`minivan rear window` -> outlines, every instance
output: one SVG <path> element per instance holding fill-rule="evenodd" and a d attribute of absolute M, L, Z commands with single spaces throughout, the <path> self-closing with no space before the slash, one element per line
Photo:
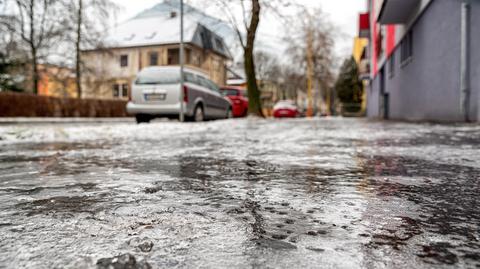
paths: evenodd
<path fill-rule="evenodd" d="M 165 84 L 175 84 L 180 83 L 180 72 L 179 72 L 175 70 L 144 70 L 138 74 L 137 78 L 135 82 L 138 85 Z"/>
<path fill-rule="evenodd" d="M 194 84 L 198 84 L 198 82 L 197 78 L 194 74 L 187 72 L 184 73 L 185 78 L 185 82 L 191 83 Z"/>

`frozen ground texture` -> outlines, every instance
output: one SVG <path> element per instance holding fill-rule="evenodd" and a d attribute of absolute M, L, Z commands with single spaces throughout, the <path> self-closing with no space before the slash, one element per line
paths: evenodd
<path fill-rule="evenodd" d="M 0 268 L 149 268 L 480 268 L 480 125 L 441 125 L 373 122 L 350 119 L 272 121 L 251 119 L 189 124 L 162 122 L 139 126 L 127 123 L 30 125 L 0 126 Z"/>

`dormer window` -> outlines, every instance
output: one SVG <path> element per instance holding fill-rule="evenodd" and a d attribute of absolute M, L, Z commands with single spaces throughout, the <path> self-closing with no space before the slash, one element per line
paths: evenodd
<path fill-rule="evenodd" d="M 131 34 L 131 35 L 123 39 L 126 41 L 130 41 L 134 39 L 135 35 L 136 34 Z"/>
<path fill-rule="evenodd" d="M 216 46 L 218 50 L 223 51 L 224 49 L 224 47 L 222 41 L 218 38 L 215 39 Z"/>
<path fill-rule="evenodd" d="M 153 32 L 153 33 L 147 36 L 146 35 L 146 39 L 152 39 L 156 36 L 157 32 Z"/>

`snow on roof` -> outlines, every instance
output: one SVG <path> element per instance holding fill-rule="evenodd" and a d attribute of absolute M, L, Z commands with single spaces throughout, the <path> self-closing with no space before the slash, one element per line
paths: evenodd
<path fill-rule="evenodd" d="M 121 24 L 112 30 L 106 40 L 106 46 L 119 48 L 124 47 L 133 47 L 154 45 L 175 44 L 180 43 L 180 20 L 179 16 L 175 14 L 174 16 L 154 16 L 136 17 Z M 184 42 L 194 44 L 205 49 L 210 49 L 231 59 L 230 53 L 223 39 L 206 27 L 202 25 L 197 21 L 188 17 L 184 17 Z"/>
<path fill-rule="evenodd" d="M 154 17 L 148 17 L 146 18 L 140 18 L 127 21 L 114 28 L 107 39 L 109 46 L 120 47 L 129 47 L 142 46 L 156 44 L 165 44 L 180 43 L 180 22 L 178 17 L 174 18 Z M 184 19 L 184 38 L 185 42 L 192 42 L 198 24 L 192 20 Z"/>

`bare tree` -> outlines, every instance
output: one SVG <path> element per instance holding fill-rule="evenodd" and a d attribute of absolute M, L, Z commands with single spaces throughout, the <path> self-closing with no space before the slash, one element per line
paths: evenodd
<path fill-rule="evenodd" d="M 98 47 L 101 43 L 108 27 L 109 20 L 118 10 L 118 6 L 113 2 L 109 0 L 64 0 L 65 6 L 71 15 L 69 36 L 67 40 L 73 43 L 75 50 L 75 57 L 74 61 L 76 78 L 75 81 L 78 99 L 82 97 L 82 74 L 83 64 L 81 56 L 82 47 Z M 89 13 L 89 17 L 85 15 Z"/>
<path fill-rule="evenodd" d="M 9 29 L 17 34 L 22 42 L 25 44 L 29 54 L 31 70 L 32 84 L 32 92 L 37 94 L 40 79 L 39 72 L 39 62 L 48 55 L 48 50 L 55 46 L 56 42 L 62 35 L 64 28 L 63 18 L 56 15 L 59 10 L 58 1 L 54 0 L 15 0 L 16 15 L 14 19 L 10 20 L 9 24 Z"/>
<path fill-rule="evenodd" d="M 254 54 L 255 50 L 255 43 L 257 36 L 258 27 L 262 16 L 265 12 L 262 12 L 262 7 L 273 12 L 277 12 L 279 6 L 288 4 L 288 1 L 284 0 L 216 0 L 215 2 L 222 10 L 237 35 L 237 38 L 243 50 L 243 54 L 244 66 L 247 82 L 249 102 L 249 114 L 259 116 L 263 116 L 260 96 L 260 92 L 257 81 L 256 66 Z M 242 14 L 239 16 L 236 14 Z"/>
<path fill-rule="evenodd" d="M 296 16 L 297 20 L 293 20 L 284 40 L 288 43 L 287 53 L 291 58 L 295 66 L 300 70 L 305 70 L 305 80 L 308 80 L 309 75 L 316 81 L 318 86 L 325 91 L 320 95 L 324 99 L 328 98 L 329 90 L 333 87 L 334 79 L 335 58 L 334 49 L 334 38 L 333 33 L 337 32 L 332 24 L 319 8 L 308 10 L 304 9 Z"/>
<path fill-rule="evenodd" d="M 282 66 L 274 55 L 265 51 L 261 50 L 257 50 L 254 54 L 255 60 L 256 74 L 258 79 L 262 81 L 269 81 L 274 83 L 278 83 L 280 77 Z"/>

